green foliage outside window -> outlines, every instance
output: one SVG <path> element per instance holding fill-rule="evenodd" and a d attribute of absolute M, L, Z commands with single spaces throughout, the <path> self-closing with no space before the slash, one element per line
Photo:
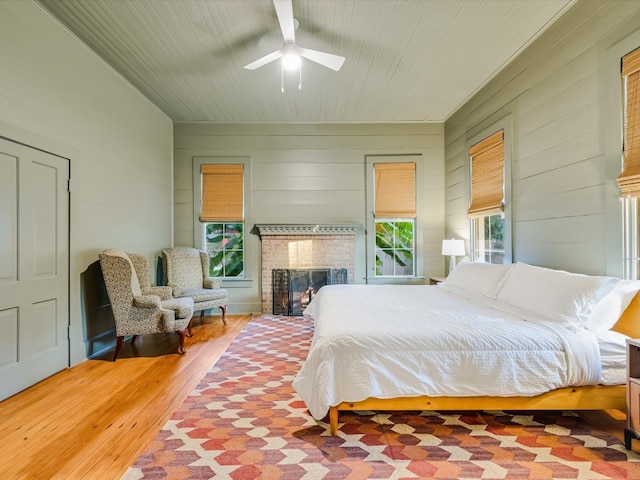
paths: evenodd
<path fill-rule="evenodd" d="M 375 224 L 376 234 L 376 276 L 410 276 L 414 275 L 414 222 L 411 220 L 393 221 L 395 220 L 376 220 Z"/>
<path fill-rule="evenodd" d="M 502 243 L 504 240 L 504 220 L 502 215 L 492 215 L 490 216 L 484 217 L 484 222 L 485 238 L 493 240 L 494 242 L 498 242 Z"/>
<path fill-rule="evenodd" d="M 210 273 L 211 277 L 232 278 L 244 278 L 244 223 L 206 223 L 205 228 L 206 251 L 211 254 Z"/>

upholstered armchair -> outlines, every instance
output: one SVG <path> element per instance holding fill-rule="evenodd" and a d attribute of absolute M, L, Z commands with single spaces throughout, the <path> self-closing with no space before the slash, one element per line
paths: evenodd
<path fill-rule="evenodd" d="M 221 288 L 221 279 L 211 277 L 209 273 L 210 257 L 207 252 L 188 247 L 175 247 L 162 250 L 164 275 L 166 284 L 171 287 L 175 298 L 191 297 L 194 302 L 194 311 L 201 311 L 201 318 L 207 309 L 219 307 L 221 311 L 222 320 L 226 325 L 226 307 L 228 299 L 228 293 L 226 289 Z"/>
<path fill-rule="evenodd" d="M 140 284 L 139 275 L 148 283 L 148 261 L 141 255 L 131 254 L 115 249 L 106 249 L 99 256 L 108 296 L 110 301 L 115 321 L 117 341 L 113 361 L 117 359 L 125 336 L 132 336 L 131 343 L 133 344 L 137 336 L 144 334 L 177 332 L 180 336 L 178 353 L 185 354 L 184 340 L 188 333 L 188 327 L 193 315 L 193 300 L 189 298 L 173 299 L 169 287 L 151 287 L 146 285 L 144 291 Z"/>

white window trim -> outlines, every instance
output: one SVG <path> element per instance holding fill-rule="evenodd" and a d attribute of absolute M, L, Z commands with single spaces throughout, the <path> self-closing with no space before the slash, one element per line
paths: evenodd
<path fill-rule="evenodd" d="M 205 249 L 204 241 L 203 224 L 199 219 L 202 201 L 202 179 L 200 171 L 201 164 L 244 164 L 244 170 L 243 178 L 244 184 L 244 229 L 243 234 L 244 256 L 244 278 L 224 278 L 223 281 L 226 286 L 229 283 L 238 283 L 251 281 L 251 272 L 253 272 L 251 264 L 251 243 L 249 240 L 250 231 L 252 227 L 251 213 L 247 207 L 251 204 L 251 161 L 250 157 L 232 157 L 226 156 L 222 157 L 208 156 L 206 157 L 194 156 L 193 161 L 193 243 L 195 248 L 201 249 Z"/>
<path fill-rule="evenodd" d="M 638 266 L 639 262 L 638 255 L 638 198 L 622 198 L 623 210 L 623 278 L 628 279 L 638 279 Z"/>
<path fill-rule="evenodd" d="M 423 156 L 419 154 L 392 154 L 388 155 L 366 155 L 366 206 L 367 210 L 366 221 L 366 283 L 372 284 L 409 283 L 422 283 L 424 279 L 424 246 L 423 242 L 424 216 L 424 173 Z M 414 260 L 415 264 L 413 276 L 376 276 L 375 254 L 376 250 L 375 240 L 374 193 L 374 184 L 375 178 L 374 163 L 395 163 L 413 162 L 416 166 L 415 180 L 416 184 L 416 216 L 414 226 Z"/>
<path fill-rule="evenodd" d="M 471 199 L 471 159 L 468 155 L 470 147 L 474 145 L 500 130 L 503 130 L 504 156 L 504 234 L 505 235 L 504 244 L 505 251 L 504 256 L 504 263 L 512 263 L 513 259 L 513 249 L 512 208 L 512 179 L 513 135 L 513 119 L 511 114 L 509 114 L 478 133 L 467 137 L 465 148 L 465 153 L 467 157 L 467 207 L 470 203 Z M 475 239 L 473 223 L 473 219 L 468 218 L 469 240 L 469 253 L 471 261 L 475 261 Z"/>
<path fill-rule="evenodd" d="M 606 226 L 605 230 L 607 254 L 606 274 L 627 279 L 638 279 L 639 272 L 638 261 L 638 231 L 639 225 L 637 200 L 620 197 L 620 191 L 616 179 L 623 169 L 624 108 L 625 90 L 620 68 L 622 57 L 640 46 L 640 29 L 636 31 L 602 52 L 602 65 L 600 66 L 602 82 L 600 91 L 602 118 L 619 120 L 604 122 L 600 133 L 607 157 L 605 167 L 607 182 L 606 186 L 607 190 L 606 219 Z"/>

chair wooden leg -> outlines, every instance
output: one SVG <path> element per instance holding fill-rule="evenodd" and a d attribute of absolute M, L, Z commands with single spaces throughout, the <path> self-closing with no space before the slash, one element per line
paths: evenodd
<path fill-rule="evenodd" d="M 133 335 L 131 339 L 131 345 L 134 345 L 135 341 L 138 336 L 139 335 Z"/>
<path fill-rule="evenodd" d="M 183 356 L 186 352 L 187 354 L 187 350 L 188 349 L 184 348 L 184 339 L 187 338 L 187 330 L 188 329 L 184 328 L 181 330 L 177 330 L 176 333 L 181 336 L 180 337 L 180 343 L 178 346 L 178 353 Z"/>
<path fill-rule="evenodd" d="M 180 338 L 178 350 L 179 355 L 183 355 L 186 353 L 186 349 L 184 347 L 184 342 L 186 335 L 187 337 L 187 332 L 188 328 L 184 328 L 186 329 L 178 330 L 177 333 L 179 334 Z"/>
<path fill-rule="evenodd" d="M 221 309 L 222 320 L 225 325 L 227 324 L 226 317 L 226 305 L 218 307 Z"/>
<path fill-rule="evenodd" d="M 200 317 L 203 318 L 205 314 L 206 310 L 204 308 L 202 311 L 201 309 Z"/>
<path fill-rule="evenodd" d="M 117 341 L 112 361 L 115 362 L 119 354 L 124 338 L 124 336 L 118 336 L 117 339 Z"/>
<path fill-rule="evenodd" d="M 186 331 L 187 331 L 186 335 L 189 337 L 193 337 L 192 327 L 193 317 L 192 317 L 187 326 Z"/>

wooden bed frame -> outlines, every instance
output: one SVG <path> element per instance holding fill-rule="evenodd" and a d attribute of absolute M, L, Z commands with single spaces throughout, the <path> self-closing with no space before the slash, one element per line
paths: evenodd
<path fill-rule="evenodd" d="M 433 397 L 425 396 L 382 399 L 372 398 L 356 402 L 344 402 L 330 407 L 329 418 L 331 435 L 337 435 L 339 411 L 370 410 L 382 411 L 405 410 L 413 411 L 438 410 L 594 410 L 614 409 L 626 410 L 626 385 L 605 386 L 597 385 L 593 386 L 570 387 L 558 389 L 532 397 L 497 397 L 485 396 L 463 397 Z M 640 338 L 640 293 L 638 293 L 612 329 L 634 338 Z"/>

